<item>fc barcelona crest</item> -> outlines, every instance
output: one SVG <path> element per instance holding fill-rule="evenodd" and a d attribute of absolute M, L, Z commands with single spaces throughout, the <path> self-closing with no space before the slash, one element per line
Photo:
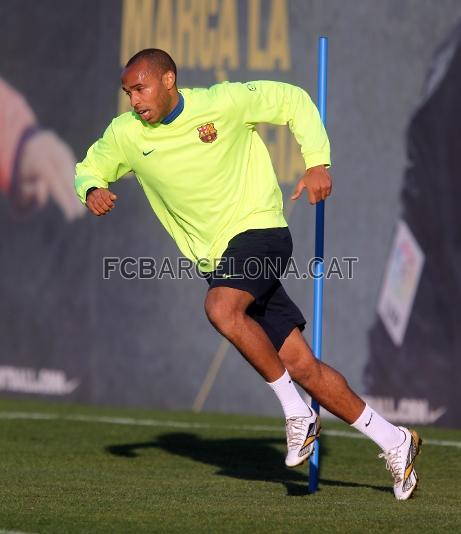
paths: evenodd
<path fill-rule="evenodd" d="M 211 143 L 217 139 L 218 135 L 217 131 L 214 126 L 214 123 L 207 123 L 197 128 L 199 134 L 199 138 L 204 142 L 207 143 Z"/>

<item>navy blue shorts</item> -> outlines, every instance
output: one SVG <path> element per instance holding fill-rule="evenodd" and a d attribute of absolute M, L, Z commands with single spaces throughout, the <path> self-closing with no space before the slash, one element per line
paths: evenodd
<path fill-rule="evenodd" d="M 292 253 L 293 247 L 292 239 L 288 227 L 277 228 L 251 229 L 236 235 L 230 240 L 217 269 L 211 273 L 206 273 L 205 278 L 209 285 L 209 290 L 215 287 L 224 286 L 246 291 L 254 297 L 255 301 L 247 308 L 246 313 L 259 323 L 269 337 L 278 352 L 285 340 L 294 328 L 298 327 L 301 332 L 305 328 L 306 321 L 298 307 L 289 297 L 280 282 L 280 278 L 285 270 Z"/>

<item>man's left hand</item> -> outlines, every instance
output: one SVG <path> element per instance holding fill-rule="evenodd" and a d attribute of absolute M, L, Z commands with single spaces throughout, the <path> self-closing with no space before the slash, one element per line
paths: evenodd
<path fill-rule="evenodd" d="M 313 204 L 326 199 L 331 194 L 332 188 L 332 180 L 327 170 L 324 165 L 320 165 L 308 169 L 299 181 L 291 198 L 293 200 L 297 200 L 301 195 L 303 190 L 306 189 L 309 202 Z"/>

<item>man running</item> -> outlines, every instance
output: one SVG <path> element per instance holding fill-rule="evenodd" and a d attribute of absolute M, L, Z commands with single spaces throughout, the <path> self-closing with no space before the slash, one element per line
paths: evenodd
<path fill-rule="evenodd" d="M 353 426 L 377 443 L 394 478 L 394 493 L 397 499 L 404 500 L 410 497 L 417 485 L 417 476 L 413 466 L 421 441 L 416 432 L 390 424 L 361 400 L 337 371 L 315 359 L 301 332 L 306 322 L 301 312 L 285 292 L 279 280 L 292 253 L 292 240 L 283 212 L 282 196 L 267 149 L 254 128 L 258 123 L 287 124 L 300 146 L 307 170 L 296 186 L 292 199 L 297 200 L 306 189 L 309 201 L 314 204 L 330 195 L 332 186 L 327 168 L 330 164 L 329 142 L 317 110 L 306 92 L 290 84 L 268 81 L 217 84 L 207 89 L 176 89 L 176 64 L 167 53 L 158 49 L 147 49 L 139 52 L 129 60 L 122 73 L 122 87 L 130 99 L 133 110 L 114 119 L 99 140 L 91 146 L 84 161 L 77 165 L 75 187 L 80 200 L 97 216 L 105 215 L 114 208 L 117 196 L 109 190 L 109 185 L 131 170 L 135 173 L 154 211 L 183 254 L 197 263 L 209 283 L 205 304 L 205 312 L 212 325 L 231 342 L 272 388 L 281 403 L 286 419 L 288 453 L 285 462 L 288 467 L 300 466 L 311 454 L 320 429 L 318 415 L 298 394 L 292 379 L 329 411 Z"/>

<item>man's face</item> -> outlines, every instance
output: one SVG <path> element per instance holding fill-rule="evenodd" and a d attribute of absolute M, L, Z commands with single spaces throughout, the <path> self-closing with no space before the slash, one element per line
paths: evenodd
<path fill-rule="evenodd" d="M 173 72 L 169 71 L 162 74 L 146 61 L 140 61 L 124 69 L 122 73 L 122 88 L 129 97 L 131 105 L 140 118 L 149 123 L 154 124 L 162 120 L 171 111 L 174 98 L 173 93 L 175 86 L 175 77 Z"/>

